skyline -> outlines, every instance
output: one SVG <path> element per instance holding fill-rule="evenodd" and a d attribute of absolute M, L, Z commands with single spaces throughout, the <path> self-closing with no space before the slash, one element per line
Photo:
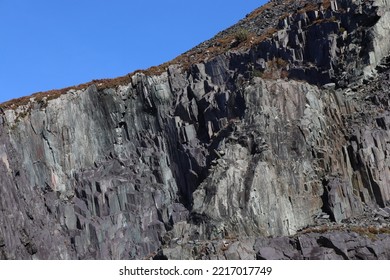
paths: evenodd
<path fill-rule="evenodd" d="M 225 1 L 217 0 L 212 2 L 201 0 L 194 6 L 182 1 L 169 0 L 162 3 L 158 1 L 141 1 L 133 3 L 123 0 L 110 1 L 110 6 L 103 0 L 85 0 L 81 1 L 71 0 L 60 2 L 39 0 L 35 1 L 19 0 L 5 0 L 0 2 L 1 15 L 0 20 L 0 38 L 4 39 L 0 47 L 0 81 L 2 85 L 2 91 L 0 95 L 0 103 L 16 98 L 33 94 L 37 92 L 63 88 L 88 82 L 96 79 L 113 78 L 125 75 L 139 69 L 145 69 L 167 62 L 215 35 L 219 32 L 235 24 L 247 14 L 267 2 L 263 1 Z"/>

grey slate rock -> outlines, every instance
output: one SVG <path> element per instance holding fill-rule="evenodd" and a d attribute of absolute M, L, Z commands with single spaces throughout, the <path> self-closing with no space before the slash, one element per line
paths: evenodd
<path fill-rule="evenodd" d="M 205 57 L 186 69 L 183 65 L 171 65 L 159 75 L 134 74 L 128 84 L 104 89 L 97 84 L 84 89 L 68 91 L 57 98 L 39 100 L 35 97 L 22 106 L 2 108 L 0 115 L 0 259 L 158 259 L 389 259 L 389 233 L 390 170 L 389 95 L 390 81 L 389 4 L 383 0 L 355 2 L 333 0 L 329 9 L 310 10 L 294 13 L 304 7 L 298 2 L 272 1 L 264 12 L 247 18 L 196 48 L 200 54 L 220 39 L 243 28 L 254 34 L 271 27 L 280 28 L 246 50 L 240 45 L 221 54 Z M 318 225 L 338 229 L 315 233 Z M 377 230 L 374 240 L 368 234 Z M 287 10 L 289 15 L 278 20 Z M 359 235 L 352 227 L 361 228 Z"/>

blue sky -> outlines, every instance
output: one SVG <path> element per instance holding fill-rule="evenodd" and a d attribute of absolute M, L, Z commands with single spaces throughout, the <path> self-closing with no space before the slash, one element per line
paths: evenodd
<path fill-rule="evenodd" d="M 170 60 L 235 23 L 256 8 L 264 4 L 266 0 L 199 0 L 195 1 L 175 0 L 134 1 L 126 0 L 0 0 L 0 103 L 10 99 L 31 94 L 35 92 L 61 88 L 87 82 L 93 79 L 112 78 L 123 75 L 138 69 L 144 69 Z"/>

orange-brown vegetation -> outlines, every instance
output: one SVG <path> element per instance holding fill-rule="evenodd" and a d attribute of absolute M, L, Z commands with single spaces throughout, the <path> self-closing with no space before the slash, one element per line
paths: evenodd
<path fill-rule="evenodd" d="M 321 226 L 310 228 L 305 229 L 299 232 L 300 234 L 309 233 L 323 233 L 335 231 L 341 231 L 354 232 L 368 237 L 372 239 L 375 239 L 377 234 L 390 234 L 390 227 L 382 227 L 368 226 L 369 227 L 360 226 L 337 225 L 332 226 L 324 225 L 325 226 Z"/>
<path fill-rule="evenodd" d="M 297 14 L 298 13 L 301 14 L 311 11 L 318 10 L 318 5 L 313 3 L 307 3 L 302 9 L 298 10 Z"/>
<path fill-rule="evenodd" d="M 329 9 L 331 5 L 331 1 L 329 0 L 323 0 L 323 1 L 321 5 L 313 3 L 306 3 L 302 9 L 298 10 L 298 13 L 303 13 L 316 10 L 319 10 L 320 7 L 325 10 Z"/>
<path fill-rule="evenodd" d="M 267 67 L 265 71 L 261 72 L 256 71 L 253 76 L 258 76 L 264 79 L 276 79 L 280 78 L 283 79 L 288 78 L 289 74 L 288 69 L 288 61 L 283 60 L 282 58 L 276 57 L 267 62 Z"/>
<path fill-rule="evenodd" d="M 1 109 L 15 109 L 20 106 L 28 103 L 31 98 L 35 98 L 35 100 L 39 102 L 46 98 L 47 101 L 56 98 L 72 89 L 75 90 L 80 90 L 85 89 L 94 84 L 100 89 L 104 89 L 114 87 L 125 84 L 129 83 L 132 75 L 140 71 L 138 70 L 130 74 L 112 79 L 107 79 L 93 80 L 89 82 L 82 84 L 74 86 L 61 89 L 49 90 L 50 91 L 40 92 L 36 93 L 30 96 L 22 97 L 10 100 L 0 105 Z"/>
<path fill-rule="evenodd" d="M 94 84 L 100 90 L 108 88 L 115 88 L 120 85 L 129 84 L 132 76 L 138 72 L 148 75 L 159 75 L 166 71 L 170 65 L 179 65 L 183 70 L 187 70 L 194 64 L 207 61 L 218 55 L 225 53 L 230 50 L 241 49 L 246 49 L 272 37 L 278 30 L 272 27 L 267 29 L 259 36 L 243 29 L 233 29 L 222 36 L 217 36 L 209 41 L 206 47 L 195 48 L 181 55 L 170 61 L 157 66 L 151 67 L 145 70 L 139 70 L 117 78 L 111 79 L 104 79 L 96 80 L 67 88 L 36 93 L 31 96 L 14 99 L 6 102 L 0 105 L 0 109 L 15 109 L 20 106 L 27 104 L 33 96 L 38 103 L 46 98 L 46 100 L 54 99 L 67 92 L 72 89 L 77 90 L 85 89 Z M 269 2 L 246 16 L 243 22 L 251 21 L 262 15 L 262 13 L 276 5 L 275 3 Z M 276 61 L 277 68 L 282 71 L 279 76 L 286 77 L 288 74 L 283 63 Z M 299 12 L 318 9 L 313 3 L 306 4 Z M 270 70 L 261 74 L 266 78 L 274 78 Z M 330 5 L 330 0 L 324 0 L 324 7 Z M 285 0 L 286 5 L 294 1 L 297 2 L 297 0 Z M 288 16 L 287 12 L 282 16 Z M 306 2 L 301 1 L 302 5 Z M 271 64 L 276 62 L 271 61 Z"/>
<path fill-rule="evenodd" d="M 326 9 L 330 8 L 331 4 L 331 1 L 329 0 L 323 0 L 322 6 L 325 10 Z"/>
<path fill-rule="evenodd" d="M 264 12 L 265 10 L 270 9 L 274 6 L 274 4 L 273 2 L 269 2 L 259 8 L 255 10 L 246 16 L 245 20 L 252 20 L 256 18 Z M 285 1 L 288 2 L 290 1 Z"/>
<path fill-rule="evenodd" d="M 246 38 L 240 37 L 242 41 L 237 41 L 238 34 L 230 34 L 215 40 L 215 42 L 204 50 L 200 51 L 195 49 L 187 52 L 170 61 L 157 66 L 151 67 L 145 70 L 138 70 L 123 76 L 111 79 L 105 79 L 93 80 L 89 82 L 74 86 L 61 89 L 57 89 L 44 92 L 39 92 L 32 95 L 11 100 L 0 105 L 3 110 L 10 109 L 15 109 L 20 106 L 28 103 L 31 98 L 35 98 L 38 102 L 46 98 L 49 100 L 56 98 L 72 89 L 75 90 L 80 90 L 85 89 L 94 84 L 96 85 L 99 90 L 110 88 L 115 88 L 120 85 L 129 84 L 133 75 L 137 73 L 142 73 L 146 75 L 159 75 L 166 71 L 170 65 L 176 64 L 181 66 L 184 70 L 188 70 L 191 65 L 205 61 L 210 58 L 214 57 L 227 51 L 240 48 L 248 48 L 252 45 L 260 42 L 268 38 L 277 31 L 275 28 L 269 28 L 262 36 L 256 37 L 254 34 L 241 32 L 241 34 L 245 34 Z"/>

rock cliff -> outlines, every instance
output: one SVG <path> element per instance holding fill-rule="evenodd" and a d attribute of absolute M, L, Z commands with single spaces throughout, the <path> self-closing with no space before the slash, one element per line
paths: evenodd
<path fill-rule="evenodd" d="M 65 90 L 38 94 L 0 104 L 0 259 L 131 259 L 154 258 L 215 259 L 388 259 L 390 226 L 390 115 L 389 105 L 390 71 L 390 4 L 387 0 L 363 1 L 342 0 L 308 1 L 272 1 L 252 13 L 235 25 L 169 63 L 111 81 L 98 81 Z"/>

